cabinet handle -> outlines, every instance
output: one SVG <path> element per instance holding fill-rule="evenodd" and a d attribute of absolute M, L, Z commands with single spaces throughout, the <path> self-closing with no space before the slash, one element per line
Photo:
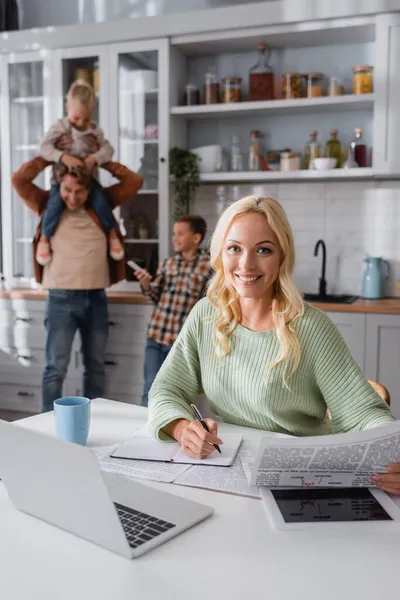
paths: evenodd
<path fill-rule="evenodd" d="M 110 366 L 116 366 L 118 363 L 114 361 L 110 360 L 105 360 L 104 363 L 105 365 Z"/>
<path fill-rule="evenodd" d="M 34 320 L 31 318 L 15 317 L 15 321 L 20 321 L 26 323 L 30 323 Z"/>
<path fill-rule="evenodd" d="M 29 355 L 22 355 L 18 353 L 16 353 L 12 356 L 16 359 L 23 359 L 28 361 L 32 360 L 33 357 Z"/>
<path fill-rule="evenodd" d="M 18 391 L 17 394 L 18 396 L 25 397 L 34 397 L 36 393 L 23 391 Z"/>
<path fill-rule="evenodd" d="M 108 325 L 112 327 L 112 326 L 116 326 L 118 323 L 114 321 L 108 321 Z"/>

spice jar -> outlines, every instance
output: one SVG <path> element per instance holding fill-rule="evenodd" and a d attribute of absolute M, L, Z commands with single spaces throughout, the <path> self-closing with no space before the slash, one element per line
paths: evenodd
<path fill-rule="evenodd" d="M 200 102 L 200 96 L 199 91 L 195 85 L 193 84 L 187 84 L 185 87 L 184 100 L 184 104 L 188 106 L 194 105 L 198 105 Z"/>
<path fill-rule="evenodd" d="M 237 77 L 227 77 L 223 79 L 224 88 L 223 93 L 223 103 L 236 103 L 241 101 L 241 89 L 240 87 L 241 83 L 241 78 Z"/>
<path fill-rule="evenodd" d="M 353 94 L 368 94 L 373 92 L 373 67 L 366 65 L 362 65 L 353 67 Z"/>
<path fill-rule="evenodd" d="M 282 73 L 282 99 L 292 99 L 305 97 L 305 91 L 303 79 L 303 75 L 299 73 Z"/>
<path fill-rule="evenodd" d="M 328 95 L 331 96 L 336 96 L 343 95 L 344 91 L 344 87 L 343 84 L 342 79 L 339 78 L 334 76 L 331 76 L 329 82 L 328 91 Z"/>
<path fill-rule="evenodd" d="M 205 75 L 205 81 L 203 93 L 203 100 L 204 104 L 215 104 L 219 102 L 219 84 L 217 81 L 215 73 L 210 72 Z"/>
<path fill-rule="evenodd" d="M 301 152 L 281 152 L 280 157 L 280 170 L 285 172 L 292 171 L 301 170 Z"/>
<path fill-rule="evenodd" d="M 324 76 L 322 73 L 311 73 L 307 75 L 307 98 L 319 97 L 323 96 L 323 90 L 322 83 Z"/>

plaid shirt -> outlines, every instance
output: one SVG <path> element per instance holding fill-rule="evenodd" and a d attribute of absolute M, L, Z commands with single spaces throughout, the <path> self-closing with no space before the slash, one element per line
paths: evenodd
<path fill-rule="evenodd" d="M 156 305 L 148 328 L 148 337 L 163 345 L 168 346 L 174 343 L 190 311 L 196 303 L 204 294 L 207 282 L 211 275 L 210 261 L 209 255 L 205 251 L 199 250 L 196 256 L 191 260 L 187 260 L 179 253 L 165 260 L 159 265 L 156 277 L 150 285 L 150 289 L 142 292 Z"/>

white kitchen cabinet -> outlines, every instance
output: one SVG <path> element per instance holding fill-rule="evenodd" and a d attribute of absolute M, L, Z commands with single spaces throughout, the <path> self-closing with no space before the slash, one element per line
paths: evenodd
<path fill-rule="evenodd" d="M 398 62 L 400 54 L 400 13 L 392 14 L 376 15 L 376 57 L 374 71 L 375 105 L 374 136 L 374 169 L 377 174 L 400 174 L 400 157 L 398 149 L 398 144 L 400 132 L 400 114 L 398 108 L 400 93 L 400 79 L 398 75 Z"/>
<path fill-rule="evenodd" d="M 365 323 L 366 315 L 363 313 L 350 313 L 335 312 L 331 313 L 326 313 L 339 330 L 343 337 L 354 359 L 362 370 L 365 371 L 365 358 L 364 354 L 365 344 Z"/>
<path fill-rule="evenodd" d="M 389 391 L 391 398 L 391 406 L 394 416 L 400 420 L 400 315 L 368 314 L 366 318 L 366 366 L 365 370 L 367 377 L 383 384 Z"/>

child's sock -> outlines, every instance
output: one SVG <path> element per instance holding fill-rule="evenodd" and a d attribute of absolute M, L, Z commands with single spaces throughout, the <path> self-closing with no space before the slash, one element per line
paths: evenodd
<path fill-rule="evenodd" d="M 115 230 L 112 230 L 109 235 L 109 249 L 111 258 L 116 261 L 121 261 L 125 254 L 123 246 L 118 238 Z"/>
<path fill-rule="evenodd" d="M 36 254 L 36 261 L 42 266 L 47 265 L 51 260 L 51 254 L 49 240 L 46 236 L 41 236 L 38 243 Z"/>

